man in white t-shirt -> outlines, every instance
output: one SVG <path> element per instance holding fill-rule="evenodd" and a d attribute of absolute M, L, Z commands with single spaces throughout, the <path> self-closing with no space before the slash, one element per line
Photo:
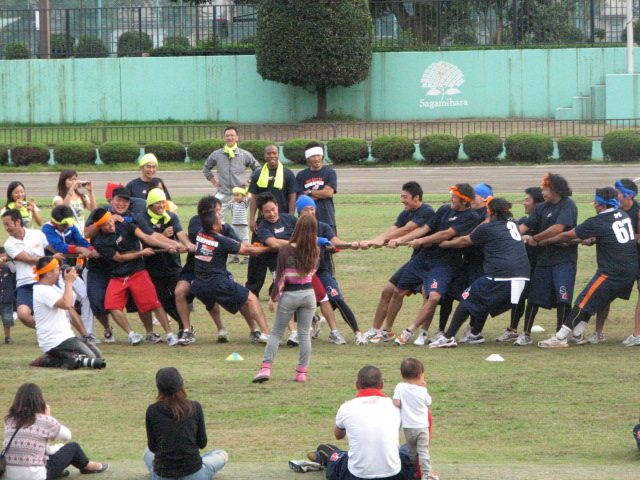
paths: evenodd
<path fill-rule="evenodd" d="M 82 334 L 86 336 L 86 331 L 83 324 L 76 316 L 72 317 L 67 313 L 74 305 L 73 283 L 79 277 L 76 269 L 72 268 L 65 270 L 63 275 L 65 287 L 63 291 L 57 284 L 60 274 L 60 267 L 57 259 L 49 256 L 39 258 L 35 270 L 37 282 L 33 288 L 33 299 L 35 323 L 38 345 L 45 354 L 32 362 L 31 366 L 52 367 L 70 369 L 88 366 L 95 368 L 104 368 L 106 365 L 99 350 L 94 346 L 84 342 L 75 336 L 71 328 L 71 323 Z"/>
<path fill-rule="evenodd" d="M 380 370 L 374 366 L 365 366 L 359 371 L 356 383 L 358 392 L 355 398 L 344 403 L 338 410 L 334 432 L 335 438 L 339 440 L 348 437 L 349 451 L 345 452 L 332 445 L 320 445 L 317 451 L 309 454 L 309 458 L 327 466 L 326 480 L 357 480 L 361 479 L 410 480 L 414 478 L 415 471 L 407 454 L 399 451 L 399 431 L 401 423 L 400 410 L 393 405 L 392 400 L 380 391 L 384 385 Z"/>
<path fill-rule="evenodd" d="M 26 229 L 23 225 L 20 211 L 11 209 L 4 212 L 2 216 L 2 223 L 9 236 L 4 245 L 6 253 L 14 262 L 16 269 L 16 302 L 18 318 L 28 327 L 35 328 L 35 323 L 33 315 L 33 287 L 35 283 L 33 276 L 33 267 L 45 253 L 45 248 L 48 244 L 46 237 L 40 230 Z M 62 261 L 65 257 L 58 253 L 55 257 Z"/>

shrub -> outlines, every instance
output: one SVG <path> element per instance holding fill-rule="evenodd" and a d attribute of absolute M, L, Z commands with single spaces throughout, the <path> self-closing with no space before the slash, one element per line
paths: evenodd
<path fill-rule="evenodd" d="M 127 163 L 131 163 L 136 162 L 140 155 L 140 148 L 138 144 L 134 142 L 114 141 L 103 143 L 98 149 L 101 161 L 106 164 Z"/>
<path fill-rule="evenodd" d="M 154 142 L 148 142 L 145 147 L 145 153 L 151 153 L 155 155 L 160 162 L 184 162 L 186 155 L 186 149 L 180 142 L 170 141 L 158 141 Z"/>
<path fill-rule="evenodd" d="M 570 136 L 559 139 L 557 142 L 560 160 L 570 160 L 587 161 L 591 159 L 592 151 L 592 140 L 583 136 Z"/>
<path fill-rule="evenodd" d="M 9 154 L 8 150 L 9 150 L 8 146 L 3 144 L 0 144 L 0 165 L 6 165 L 8 164 Z"/>
<path fill-rule="evenodd" d="M 238 143 L 239 147 L 251 153 L 257 160 L 262 161 L 264 160 L 264 151 L 267 146 L 272 145 L 278 146 L 275 142 L 263 140 L 246 140 Z"/>
<path fill-rule="evenodd" d="M 118 57 L 134 57 L 139 56 L 144 52 L 150 50 L 153 46 L 152 38 L 147 33 L 143 32 L 130 31 L 124 33 L 118 38 L 117 45 L 117 53 Z"/>
<path fill-rule="evenodd" d="M 174 45 L 170 45 L 161 47 L 153 48 L 148 51 L 149 55 L 153 57 L 159 57 L 182 56 L 191 56 L 196 55 L 196 49 L 189 47 L 180 46 Z M 197 55 L 201 55 L 198 52 Z"/>
<path fill-rule="evenodd" d="M 206 38 L 201 39 L 197 41 L 196 46 L 198 48 L 204 52 L 215 52 L 217 48 L 218 48 L 220 44 L 220 40 L 218 38 L 214 33 L 210 33 Z"/>
<path fill-rule="evenodd" d="M 369 150 L 365 140 L 346 137 L 341 138 L 334 138 L 327 143 L 327 153 L 332 162 L 338 164 L 351 164 L 363 162 L 369 158 Z"/>
<path fill-rule="evenodd" d="M 190 43 L 188 38 L 183 36 L 171 36 L 164 38 L 163 45 L 164 46 L 190 47 Z"/>
<path fill-rule="evenodd" d="M 541 134 L 531 133 L 517 133 L 508 136 L 504 142 L 507 157 L 509 161 L 528 163 L 538 162 L 545 162 L 553 153 L 553 141 L 549 136 Z"/>
<path fill-rule="evenodd" d="M 29 49 L 25 43 L 18 41 L 8 43 L 4 51 L 4 55 L 5 59 L 27 59 L 30 57 L 30 53 Z"/>
<path fill-rule="evenodd" d="M 283 145 L 283 153 L 286 158 L 293 163 L 297 164 L 306 165 L 305 150 L 307 144 L 311 142 L 317 141 L 318 140 L 306 139 L 293 139 L 286 141 Z"/>
<path fill-rule="evenodd" d="M 12 164 L 15 166 L 24 166 L 34 164 L 39 164 L 46 165 L 50 158 L 49 148 L 45 144 L 32 142 L 30 143 L 21 143 L 15 144 L 11 150 L 11 154 Z"/>
<path fill-rule="evenodd" d="M 502 152 L 503 148 L 503 142 L 501 138 L 498 134 L 486 133 L 473 133 L 465 136 L 463 140 L 463 149 L 469 160 L 476 162 L 490 162 L 495 161 Z"/>
<path fill-rule="evenodd" d="M 74 55 L 75 43 L 76 38 L 65 33 L 56 33 L 50 35 L 50 40 L 51 58 L 69 58 Z"/>
<path fill-rule="evenodd" d="M 107 45 L 102 39 L 94 35 L 82 35 L 79 39 L 75 56 L 77 58 L 104 58 L 108 56 L 109 52 Z"/>
<path fill-rule="evenodd" d="M 630 130 L 618 130 L 607 133 L 604 137 L 601 146 L 605 160 L 624 162 L 636 162 L 640 156 L 640 131 Z"/>
<path fill-rule="evenodd" d="M 449 134 L 431 134 L 421 138 L 419 145 L 420 152 L 424 158 L 426 163 L 433 164 L 439 164 L 455 162 L 458 157 L 460 143 L 457 137 Z"/>
<path fill-rule="evenodd" d="M 93 143 L 86 141 L 67 141 L 59 144 L 54 147 L 54 159 L 57 164 L 91 164 L 95 163 L 97 156 L 96 149 Z"/>
<path fill-rule="evenodd" d="M 191 143 L 188 148 L 188 153 L 191 161 L 196 162 L 203 161 L 214 151 L 224 147 L 225 143 L 224 140 L 218 139 L 203 139 L 201 140 L 197 140 Z"/>
<path fill-rule="evenodd" d="M 377 137 L 371 144 L 371 154 L 378 162 L 383 163 L 397 162 L 412 159 L 415 152 L 415 146 L 412 140 L 405 136 L 393 135 Z"/>

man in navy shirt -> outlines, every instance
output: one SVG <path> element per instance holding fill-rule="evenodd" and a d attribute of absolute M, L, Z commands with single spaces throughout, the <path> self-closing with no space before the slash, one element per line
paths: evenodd
<path fill-rule="evenodd" d="M 380 248 L 390 240 L 395 239 L 411 232 L 427 223 L 435 213 L 432 207 L 422 201 L 423 191 L 421 186 L 417 182 L 411 181 L 403 184 L 400 199 L 405 208 L 398 216 L 395 222 L 388 230 L 372 239 L 359 242 L 361 249 L 367 249 L 371 247 Z M 376 309 L 373 325 L 365 334 L 365 340 L 374 343 L 392 340 L 394 335 L 389 324 L 384 330 L 383 325 L 386 319 L 390 301 L 397 284 L 409 262 L 405 262 L 392 276 L 381 292 L 380 299 Z M 417 254 L 419 250 L 413 250 L 411 259 Z M 402 299 L 397 309 L 402 307 Z M 414 293 L 420 290 L 420 285 Z"/>
<path fill-rule="evenodd" d="M 139 167 L 141 174 L 141 176 L 129 182 L 126 186 L 129 190 L 134 198 L 146 199 L 149 188 L 148 186 L 150 181 L 156 176 L 158 163 L 157 157 L 153 153 L 148 153 L 139 159 Z M 168 199 L 171 200 L 170 195 L 163 181 L 163 188 Z"/>
<path fill-rule="evenodd" d="M 537 264 L 530 281 L 529 301 L 532 305 L 531 314 L 525 317 L 525 322 L 532 325 L 539 308 L 556 308 L 557 330 L 561 327 L 571 308 L 577 265 L 577 243 L 567 245 L 551 244 L 539 252 Z M 525 242 L 533 247 L 541 241 L 571 230 L 577 225 L 578 210 L 574 201 L 570 198 L 572 191 L 564 177 L 548 172 L 541 183 L 543 195 L 545 202 L 537 206 L 534 211 L 519 228 Z M 529 235 L 530 230 L 539 234 Z"/>
<path fill-rule="evenodd" d="M 489 197 L 487 204 L 488 223 L 481 224 L 468 235 L 440 243 L 440 248 L 463 248 L 475 245 L 482 246 L 484 262 L 483 267 L 484 275 L 477 279 L 461 294 L 461 301 L 456 310 L 450 326 L 444 335 L 428 345 L 433 348 L 457 347 L 454 336 L 467 318 L 471 315 L 471 330 L 464 343 L 477 344 L 486 341 L 481 333 L 489 313 L 495 316 L 517 306 L 520 296 L 529 277 L 530 271 L 525 245 L 522 240 L 518 227 L 511 214 L 511 204 L 504 199 Z"/>
<path fill-rule="evenodd" d="M 632 222 L 626 213 L 620 209 L 616 191 L 611 187 L 596 189 L 593 205 L 597 214 L 571 230 L 538 242 L 542 246 L 568 242 L 577 239 L 595 238 L 597 263 L 598 267 L 596 273 L 578 297 L 573 308 L 557 332 L 550 339 L 537 343 L 540 348 L 566 347 L 569 343 L 581 343 L 583 333 L 591 316 L 595 314 L 617 298 L 628 299 L 638 275 L 638 256 Z"/>

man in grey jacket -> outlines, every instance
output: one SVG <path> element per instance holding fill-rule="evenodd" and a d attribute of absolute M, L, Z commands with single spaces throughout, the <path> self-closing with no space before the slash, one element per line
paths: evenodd
<path fill-rule="evenodd" d="M 224 132 L 224 138 L 226 145 L 222 148 L 214 151 L 207 159 L 203 167 L 203 173 L 206 179 L 219 189 L 215 196 L 219 199 L 222 205 L 221 218 L 223 222 L 225 221 L 229 202 L 233 199 L 232 188 L 249 185 L 245 178 L 245 171 L 247 167 L 254 171 L 260 168 L 260 164 L 248 151 L 241 149 L 237 146 L 239 136 L 235 127 L 227 127 Z M 217 180 L 211 169 L 217 165 Z"/>

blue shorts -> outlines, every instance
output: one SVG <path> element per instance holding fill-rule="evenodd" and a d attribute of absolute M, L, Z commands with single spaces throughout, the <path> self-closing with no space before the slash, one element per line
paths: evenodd
<path fill-rule="evenodd" d="M 204 304 L 207 311 L 210 311 L 214 306 L 217 303 L 230 313 L 233 314 L 237 313 L 247 301 L 250 292 L 248 289 L 234 281 L 232 276 L 229 278 L 221 277 L 217 280 L 208 284 L 199 284 L 195 279 L 191 284 L 191 292 Z"/>
<path fill-rule="evenodd" d="M 341 293 L 336 279 L 329 272 L 325 270 L 326 271 L 316 272 L 316 276 L 318 277 L 326 291 L 327 296 L 330 301 L 339 299 L 343 298 Z"/>
<path fill-rule="evenodd" d="M 177 281 L 185 281 L 189 283 L 190 285 L 195 279 L 195 271 L 191 269 L 187 270 L 182 270 L 180 273 L 179 280 Z M 194 293 L 189 293 L 186 298 L 187 302 L 188 303 L 192 303 L 194 301 L 195 297 Z"/>
<path fill-rule="evenodd" d="M 412 259 L 407 266 L 397 286 L 401 290 L 416 291 L 415 289 L 424 286 L 425 294 L 428 298 L 429 292 L 434 292 L 438 293 L 443 297 L 446 295 L 458 270 L 448 265 L 432 264 L 426 260 L 423 256 L 417 256 Z"/>
<path fill-rule="evenodd" d="M 635 278 L 614 278 L 604 275 L 596 274 L 579 295 L 576 300 L 576 306 L 582 309 L 590 315 L 594 315 L 605 307 L 617 298 L 628 300 L 633 289 Z"/>
<path fill-rule="evenodd" d="M 537 266 L 531 279 L 528 299 L 533 304 L 547 309 L 556 307 L 560 303 L 565 303 L 571 305 L 572 301 L 574 285 L 576 273 L 576 264 L 572 262 L 565 262 L 551 266 Z"/>
<path fill-rule="evenodd" d="M 486 277 L 481 277 L 463 292 L 461 302 L 473 317 L 485 316 L 489 314 L 494 317 L 503 313 L 511 309 L 511 281 L 498 281 L 492 280 Z"/>
<path fill-rule="evenodd" d="M 22 305 L 25 305 L 29 307 L 32 313 L 34 312 L 33 301 L 33 286 L 36 284 L 34 283 L 28 285 L 24 285 L 17 288 L 16 293 L 16 308 Z"/>
<path fill-rule="evenodd" d="M 348 452 L 337 450 L 327 459 L 326 480 L 362 480 L 350 472 L 348 468 Z M 415 477 L 415 467 L 408 454 L 400 450 L 401 469 L 398 474 L 384 478 L 384 480 L 413 480 Z"/>
<path fill-rule="evenodd" d="M 12 327 L 15 325 L 13 317 L 14 312 L 12 303 L 0 303 L 0 314 L 2 318 L 3 327 L 8 328 Z"/>

